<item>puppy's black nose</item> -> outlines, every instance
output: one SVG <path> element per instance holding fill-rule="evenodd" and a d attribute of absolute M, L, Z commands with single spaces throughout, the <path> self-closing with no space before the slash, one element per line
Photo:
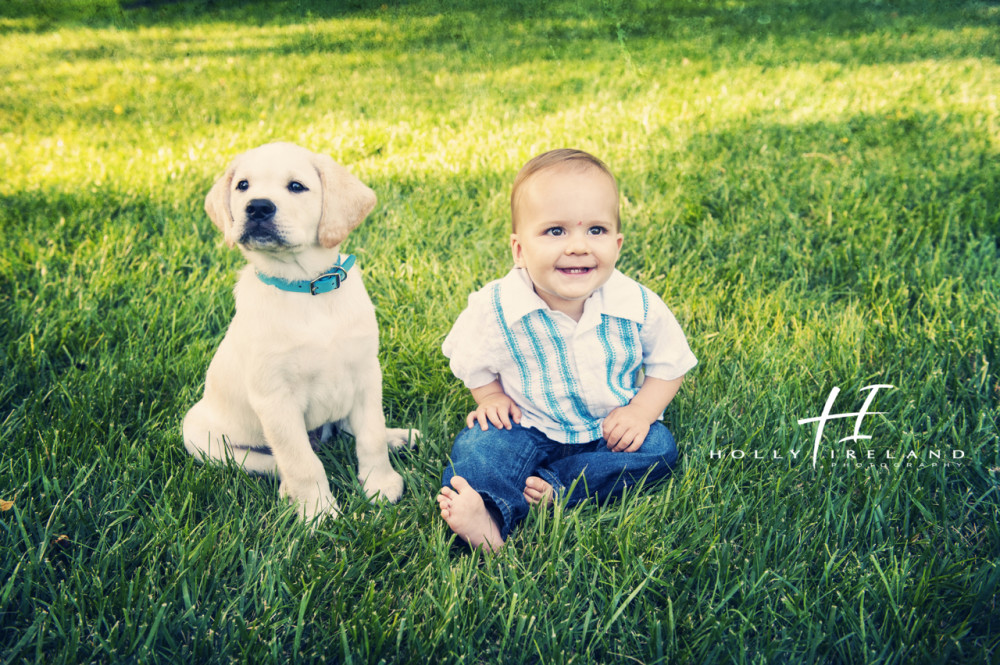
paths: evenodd
<path fill-rule="evenodd" d="M 273 217 L 276 211 L 276 207 L 273 202 L 267 199 L 252 199 L 247 205 L 245 210 L 249 219 L 258 220 L 265 220 Z"/>

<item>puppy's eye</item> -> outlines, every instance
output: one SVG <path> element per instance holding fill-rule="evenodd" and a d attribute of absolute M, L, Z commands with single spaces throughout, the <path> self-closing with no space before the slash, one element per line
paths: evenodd
<path fill-rule="evenodd" d="M 245 179 L 238 182 L 235 188 L 240 191 L 247 191 L 249 187 L 249 182 Z"/>
<path fill-rule="evenodd" d="M 288 185 L 288 190 L 294 193 L 299 193 L 304 192 L 309 190 L 301 183 L 297 181 L 291 181 Z"/>

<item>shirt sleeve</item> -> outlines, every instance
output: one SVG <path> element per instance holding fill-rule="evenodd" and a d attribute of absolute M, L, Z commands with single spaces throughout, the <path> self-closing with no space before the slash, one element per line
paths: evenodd
<path fill-rule="evenodd" d="M 451 371 L 471 390 L 488 384 L 497 379 L 499 372 L 494 360 L 497 356 L 494 347 L 496 323 L 492 321 L 487 300 L 481 291 L 469 295 L 467 308 L 461 313 L 443 343 L 442 350 L 445 356 L 449 358 Z"/>
<path fill-rule="evenodd" d="M 656 294 L 644 288 L 648 302 L 648 311 L 640 332 L 640 337 L 643 353 L 645 375 L 668 381 L 682 377 L 697 364 L 697 360 L 690 348 L 680 325 L 665 303 Z"/>

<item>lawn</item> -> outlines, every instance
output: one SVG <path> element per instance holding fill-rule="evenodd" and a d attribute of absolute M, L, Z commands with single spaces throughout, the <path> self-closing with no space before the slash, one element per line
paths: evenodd
<path fill-rule="evenodd" d="M 984 663 L 1000 659 L 1000 7 L 994 1 L 824 0 L 584 0 L 580 2 L 281 2 L 13 0 L 0 6 L 0 229 L 0 663 L 46 662 L 627 663 Z M 507 272 L 508 189 L 520 165 L 543 149 L 584 148 L 603 158 L 620 178 L 625 243 L 619 269 L 658 292 L 677 315 L 699 360 L 665 416 L 681 447 L 680 464 L 668 484 L 609 505 L 534 512 L 497 556 L 471 553 L 454 542 L 434 509 L 440 473 L 472 398 L 450 372 L 439 346 L 470 292 Z M 275 480 L 195 463 L 182 447 L 179 420 L 201 394 L 206 367 L 233 313 L 231 288 L 243 259 L 225 244 L 202 210 L 205 193 L 233 155 L 271 140 L 289 140 L 335 157 L 378 192 L 379 206 L 348 240 L 379 313 L 387 420 L 425 432 L 419 448 L 392 456 L 408 487 L 398 505 L 369 504 L 354 477 L 352 441 L 341 436 L 320 453 L 344 515 L 309 530 L 280 499 Z M 836 389 L 830 414 L 863 414 L 815 423 Z"/>

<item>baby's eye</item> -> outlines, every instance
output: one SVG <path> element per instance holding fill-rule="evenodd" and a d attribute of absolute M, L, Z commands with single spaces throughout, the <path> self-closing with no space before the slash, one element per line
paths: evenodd
<path fill-rule="evenodd" d="M 297 181 L 291 181 L 288 185 L 288 190 L 294 193 L 299 193 L 304 192 L 309 190 L 301 183 Z"/>
<path fill-rule="evenodd" d="M 565 231 L 562 227 L 556 226 L 549 228 L 545 230 L 544 234 L 552 236 L 557 237 L 564 235 Z"/>
<path fill-rule="evenodd" d="M 593 226 L 588 229 L 588 233 L 591 235 L 602 235 L 608 233 L 608 228 L 601 226 Z"/>
<path fill-rule="evenodd" d="M 240 191 L 247 191 L 249 187 L 249 182 L 245 179 L 238 182 L 235 188 Z"/>

